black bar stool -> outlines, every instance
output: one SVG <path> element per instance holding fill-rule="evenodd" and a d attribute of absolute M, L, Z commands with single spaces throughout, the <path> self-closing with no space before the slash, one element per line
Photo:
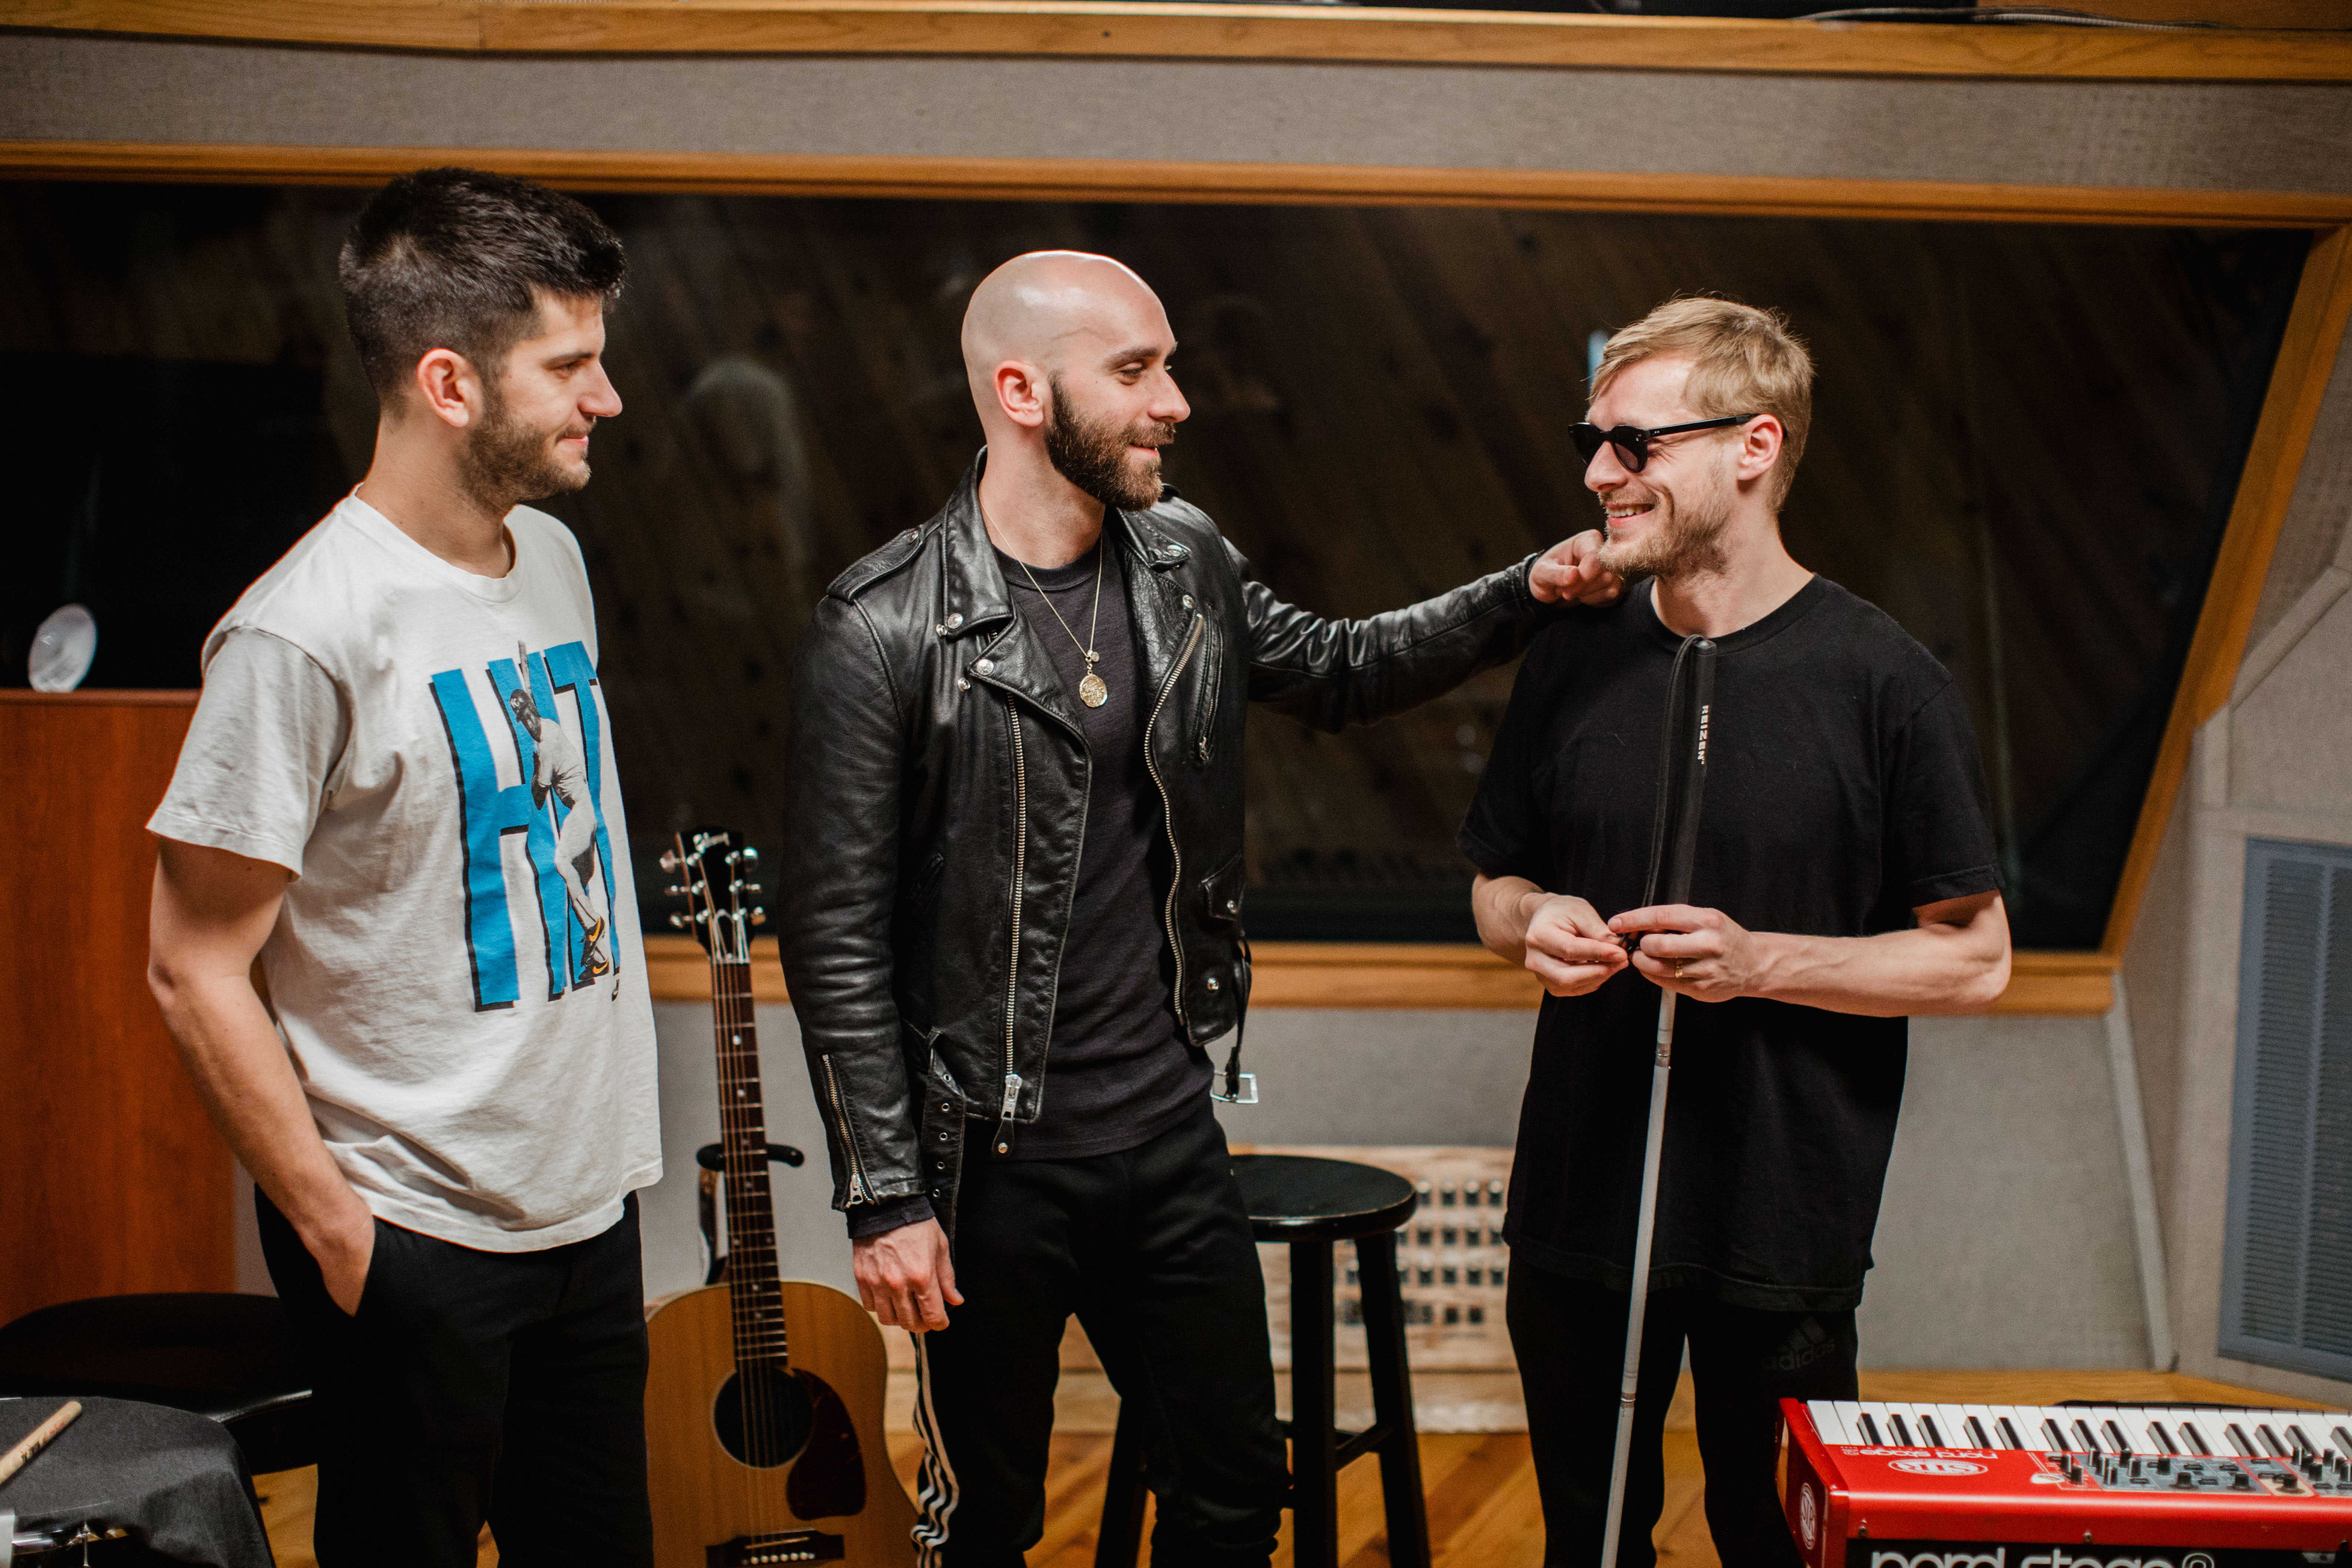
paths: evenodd
<path fill-rule="evenodd" d="M 1294 1560 L 1298 1568 L 1337 1568 L 1336 1480 L 1339 1468 L 1370 1452 L 1380 1458 L 1390 1563 L 1395 1568 L 1428 1568 L 1431 1560 L 1396 1262 L 1396 1231 L 1418 1206 L 1412 1183 L 1391 1172 L 1350 1162 L 1287 1155 L 1239 1155 L 1232 1163 L 1258 1241 L 1288 1243 L 1290 1252 L 1293 1419 L 1286 1426 L 1292 1443 Z M 1333 1245 L 1342 1239 L 1355 1242 L 1375 1414 L 1373 1426 L 1360 1433 L 1340 1433 L 1335 1426 Z M 1095 1568 L 1132 1568 L 1139 1554 L 1144 1492 L 1140 1433 L 1123 1405 L 1114 1438 Z"/>

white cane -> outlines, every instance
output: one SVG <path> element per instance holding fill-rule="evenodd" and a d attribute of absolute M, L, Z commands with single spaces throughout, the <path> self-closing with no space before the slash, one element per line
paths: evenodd
<path fill-rule="evenodd" d="M 1715 644 L 1695 636 L 1685 639 L 1670 673 L 1646 905 L 1656 903 L 1663 868 L 1666 903 L 1685 903 L 1689 893 L 1706 763 Z M 1677 994 L 1662 989 L 1630 1288 L 1629 1315 L 1601 1568 L 1616 1568 L 1638 1392 L 1643 1335 L 1660 1181 Z M 1683 700 L 1683 679 L 1686 663 L 1690 671 L 1690 699 Z"/>

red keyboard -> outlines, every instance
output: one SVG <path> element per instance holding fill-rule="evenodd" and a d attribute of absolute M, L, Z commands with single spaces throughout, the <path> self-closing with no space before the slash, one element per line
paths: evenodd
<path fill-rule="evenodd" d="M 1808 1568 L 2297 1568 L 2352 1559 L 2352 1413 L 2155 1406 L 2000 1406 L 1783 1400 L 1782 1493 L 1787 1520 Z"/>

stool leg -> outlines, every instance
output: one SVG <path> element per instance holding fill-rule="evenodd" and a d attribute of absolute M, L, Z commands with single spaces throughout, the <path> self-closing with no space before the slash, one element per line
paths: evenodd
<path fill-rule="evenodd" d="M 1291 1342 L 1294 1562 L 1296 1568 L 1337 1568 L 1336 1496 L 1337 1441 L 1335 1426 L 1334 1304 L 1332 1243 L 1328 1240 L 1303 1240 L 1291 1243 Z"/>
<path fill-rule="evenodd" d="M 1431 1553 L 1400 1290 L 1396 1270 L 1396 1234 L 1388 1232 L 1358 1238 L 1355 1244 L 1376 1421 L 1389 1432 L 1379 1451 L 1391 1568 L 1429 1568 Z"/>
<path fill-rule="evenodd" d="M 1095 1557 L 1095 1568 L 1136 1568 L 1140 1550 L 1142 1519 L 1146 1489 L 1142 1475 L 1140 1424 L 1122 1402 L 1116 1426 Z"/>

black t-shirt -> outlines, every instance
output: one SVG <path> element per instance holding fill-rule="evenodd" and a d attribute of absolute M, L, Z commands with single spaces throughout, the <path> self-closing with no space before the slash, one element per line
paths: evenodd
<path fill-rule="evenodd" d="M 1717 641 L 1708 754 L 1691 903 L 1718 909 L 1750 930 L 1849 938 L 1914 926 L 1915 907 L 2001 888 L 1977 749 L 1964 702 L 1945 668 L 1883 612 L 1818 575 L 1770 616 Z M 1730 1304 L 1780 1310 L 1844 1310 L 1859 1302 L 1905 1077 L 1907 1020 L 1852 1016 L 1752 997 L 1709 1005 L 1680 1001 L 1651 1280 L 1654 1289 L 1698 1288 Z M 1645 888 L 1667 675 L 1680 639 L 1660 623 L 1646 583 L 1609 609 L 1571 613 L 1540 634 L 1528 654 L 1460 840 L 1479 869 L 1587 899 L 1604 919 L 1639 906 Z M 1506 1226 L 1517 1262 L 1623 1289 L 1629 1283 L 1660 991 L 1629 968 L 1585 996 L 1544 999 L 1523 1108 Z"/>
<path fill-rule="evenodd" d="M 999 552 L 999 563 L 1017 610 L 1066 682 L 1085 734 L 1091 767 L 1087 824 L 1056 993 L 1040 1117 L 1014 1136 L 1013 1158 L 1074 1158 L 1132 1149 L 1172 1126 L 1198 1104 L 1213 1076 L 1208 1057 L 1186 1039 L 1172 1004 L 1172 963 L 1160 920 L 1161 879 L 1153 868 L 1167 854 L 1162 804 L 1146 763 L 1142 734 L 1150 699 L 1129 606 L 1123 561 L 1103 562 L 1096 671 L 1109 689 L 1104 706 L 1089 709 L 1078 698 L 1087 666 L 1079 644 L 1094 623 L 1100 542 L 1093 552 L 1063 568 L 1029 568 Z"/>

